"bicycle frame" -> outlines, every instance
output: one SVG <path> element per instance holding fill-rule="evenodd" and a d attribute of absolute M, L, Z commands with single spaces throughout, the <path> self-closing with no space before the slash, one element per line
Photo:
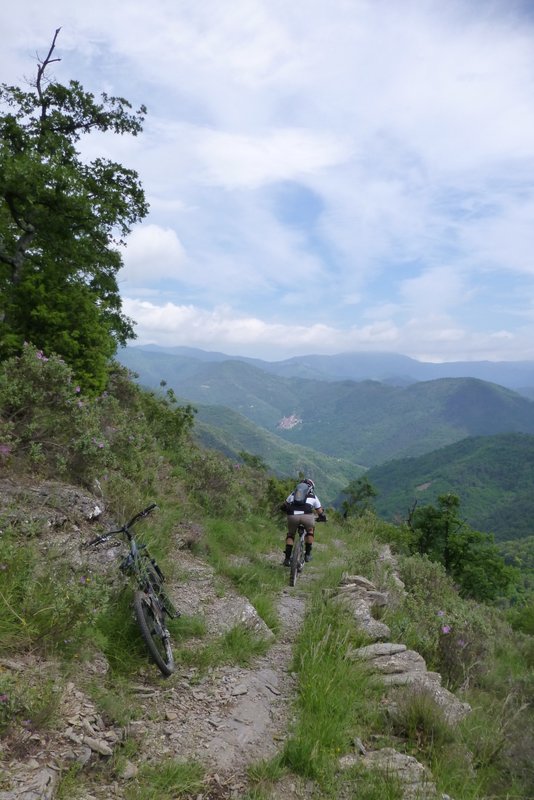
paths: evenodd
<path fill-rule="evenodd" d="M 102 536 L 97 537 L 86 545 L 88 547 L 105 542 L 114 536 L 122 534 L 128 542 L 129 552 L 122 558 L 119 568 L 123 574 L 134 577 L 138 588 L 134 593 L 134 612 L 144 640 L 151 656 L 163 674 L 167 676 L 172 673 L 174 666 L 169 632 L 165 624 L 165 614 L 171 618 L 180 616 L 163 587 L 164 576 L 154 558 L 151 557 L 146 545 L 137 543 L 130 529 L 140 519 L 145 517 L 156 508 L 156 504 L 151 504 L 119 529 L 110 531 Z"/>

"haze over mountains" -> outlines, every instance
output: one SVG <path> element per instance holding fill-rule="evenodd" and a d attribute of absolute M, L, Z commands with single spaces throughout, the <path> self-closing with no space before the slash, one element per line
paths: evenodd
<path fill-rule="evenodd" d="M 429 364 L 393 354 L 360 353 L 292 358 L 281 362 L 269 362 L 186 348 L 129 347 L 119 352 L 119 360 L 138 374 L 141 384 L 158 390 L 162 379 L 182 399 L 198 407 L 196 435 L 205 444 L 236 458 L 241 450 L 260 456 L 278 475 L 309 472 L 322 483 L 325 502 L 332 502 L 347 483 L 371 467 L 375 469 L 393 460 L 423 456 L 471 437 L 518 433 L 534 436 L 534 391 L 534 362 L 484 362 L 445 364 Z"/>
<path fill-rule="evenodd" d="M 182 367 L 189 373 L 193 372 L 202 364 L 229 361 L 238 361 L 250 364 L 264 371 L 285 377 L 302 377 L 328 381 L 351 380 L 373 380 L 398 386 L 405 386 L 415 382 L 446 378 L 470 377 L 499 384 L 534 399 L 534 361 L 493 362 L 489 361 L 435 363 L 421 362 L 407 356 L 391 353 L 344 353 L 332 355 L 316 355 L 298 356 L 275 362 L 185 347 L 166 348 L 155 345 L 129 346 L 119 354 L 120 360 L 129 366 L 130 359 L 148 367 L 151 359 L 142 357 L 142 353 L 150 353 L 161 364 L 166 364 L 170 367 L 172 362 L 165 357 L 170 355 L 175 357 L 174 368 Z"/>

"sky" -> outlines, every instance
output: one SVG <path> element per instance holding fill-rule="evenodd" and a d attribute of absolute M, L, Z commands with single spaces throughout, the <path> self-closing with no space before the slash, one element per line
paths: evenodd
<path fill-rule="evenodd" d="M 143 132 L 138 138 L 91 134 L 81 145 L 84 158 L 108 157 L 138 172 L 150 206 L 149 214 L 129 235 L 118 280 L 125 313 L 136 321 L 137 344 L 181 345 L 276 360 L 295 355 L 364 351 L 401 353 L 424 361 L 534 360 L 534 3 L 530 0 L 257 0 L 90 0 L 20 0 L 3 13 L 0 81 L 21 86 L 32 79 L 59 26 L 53 78 L 63 83 L 76 79 L 97 96 L 102 90 L 148 108 Z"/>

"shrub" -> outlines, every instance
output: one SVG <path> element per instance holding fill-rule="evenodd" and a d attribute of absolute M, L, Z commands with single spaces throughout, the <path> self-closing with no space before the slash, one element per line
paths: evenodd
<path fill-rule="evenodd" d="M 250 493 L 246 484 L 247 477 L 243 474 L 245 470 L 242 466 L 229 460 L 221 454 L 214 451 L 204 450 L 192 447 L 186 457 L 185 468 L 183 479 L 192 499 L 203 509 L 211 515 L 227 515 L 246 514 L 253 510 Z"/>
<path fill-rule="evenodd" d="M 6 360 L 0 370 L 0 466 L 17 462 L 21 469 L 29 468 L 34 472 L 50 477 L 60 476 L 91 488 L 96 478 L 105 487 L 127 485 L 130 494 L 135 483 L 147 488 L 153 485 L 159 460 L 159 446 L 177 447 L 192 425 L 192 411 L 190 407 L 174 408 L 169 397 L 159 398 L 136 387 L 126 370 L 118 365 L 111 370 L 107 390 L 97 396 L 87 395 L 74 379 L 72 371 L 57 355 L 48 357 L 31 345 L 26 345 L 21 356 Z"/>
<path fill-rule="evenodd" d="M 393 635 L 421 654 L 427 662 L 428 667 L 441 673 L 447 686 L 453 690 L 461 686 L 478 683 L 485 671 L 495 643 L 495 611 L 473 601 L 461 599 L 444 567 L 425 556 L 412 556 L 401 559 L 401 576 L 408 592 L 399 608 L 386 614 L 386 621 L 390 627 Z"/>

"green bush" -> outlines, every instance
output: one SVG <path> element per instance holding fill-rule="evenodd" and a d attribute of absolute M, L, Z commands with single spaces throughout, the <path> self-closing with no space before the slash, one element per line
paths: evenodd
<path fill-rule="evenodd" d="M 175 408 L 169 397 L 157 397 L 138 388 L 132 381 L 128 372 L 118 365 L 111 370 L 107 390 L 97 396 L 85 393 L 83 387 L 76 383 L 71 369 L 56 355 L 48 357 L 34 347 L 26 345 L 21 356 L 6 360 L 0 367 L 0 469 L 17 466 L 48 477 L 60 477 L 92 488 L 96 478 L 107 495 L 111 486 L 116 492 L 126 485 L 125 494 L 140 493 L 154 485 L 161 447 L 178 447 L 192 425 L 192 411 L 191 407 Z"/>
<path fill-rule="evenodd" d="M 453 690 L 467 683 L 476 684 L 488 668 L 495 642 L 496 612 L 488 607 L 460 597 L 442 565 L 432 561 L 426 555 L 401 558 L 401 577 L 407 589 L 407 594 L 400 607 L 386 613 L 385 620 L 390 627 L 394 638 L 420 653 L 425 658 L 428 667 L 441 673 L 446 685 Z"/>
<path fill-rule="evenodd" d="M 263 490 L 258 491 L 258 501 L 251 496 L 250 473 L 243 465 L 229 460 L 218 452 L 191 447 L 182 459 L 183 469 L 183 480 L 192 500 L 202 509 L 212 516 L 241 516 L 251 513 L 257 505 L 263 494 Z"/>

